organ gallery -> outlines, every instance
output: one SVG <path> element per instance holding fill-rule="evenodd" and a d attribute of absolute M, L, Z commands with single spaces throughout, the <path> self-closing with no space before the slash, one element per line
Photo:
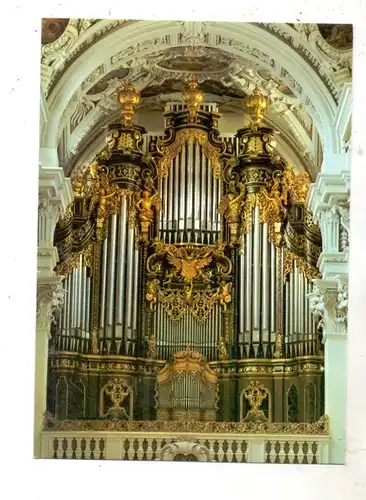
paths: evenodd
<path fill-rule="evenodd" d="M 73 173 L 74 202 L 56 228 L 55 239 L 60 256 L 57 273 L 65 277 L 65 303 L 53 331 L 49 379 L 49 409 L 59 421 L 119 418 L 127 430 L 131 426 L 176 421 L 176 428 L 183 431 L 188 422 L 209 422 L 213 429 L 216 422 L 315 422 L 323 415 L 322 351 L 321 336 L 309 307 L 308 295 L 312 290 L 312 281 L 319 273 L 316 266 L 321 246 L 321 235 L 305 203 L 310 179 L 307 173 L 299 173 L 276 153 L 276 131 L 260 124 L 269 103 L 258 88 L 242 103 L 249 123 L 230 138 L 220 137 L 220 114 L 216 103 L 206 102 L 195 75 L 191 75 L 181 101 L 167 104 L 164 115 L 165 127 L 163 136 L 151 136 L 145 128 L 134 123 L 134 111 L 140 100 L 139 94 L 130 83 L 117 94 L 121 112 L 119 121 L 110 125 L 106 134 L 105 147 L 85 169 Z M 253 406 L 253 391 L 259 391 L 261 403 Z"/>

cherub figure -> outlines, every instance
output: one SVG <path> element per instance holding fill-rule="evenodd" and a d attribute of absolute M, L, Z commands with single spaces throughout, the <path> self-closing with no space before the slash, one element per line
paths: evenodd
<path fill-rule="evenodd" d="M 152 311 L 154 307 L 154 306 L 157 302 L 157 295 L 159 287 L 159 281 L 158 279 L 154 279 L 147 282 L 146 294 L 146 298 L 149 303 L 149 310 Z"/>
<path fill-rule="evenodd" d="M 150 358 L 155 358 L 156 356 L 156 344 L 157 340 L 155 335 L 153 334 L 149 336 L 146 336 L 144 339 L 147 346 L 147 356 Z"/>
<path fill-rule="evenodd" d="M 141 197 L 136 204 L 139 211 L 139 217 L 141 222 L 152 223 L 154 218 L 153 206 L 155 206 L 159 211 L 161 202 L 157 194 L 151 195 L 151 192 L 149 190 L 145 189 L 142 193 Z"/>
<path fill-rule="evenodd" d="M 227 304 L 231 302 L 231 297 L 232 283 L 227 283 L 223 281 L 222 280 L 220 284 L 219 297 L 219 302 L 223 307 L 224 311 L 228 310 L 227 309 Z"/>
<path fill-rule="evenodd" d="M 228 358 L 227 341 L 228 339 L 223 336 L 221 336 L 219 340 L 218 345 L 219 358 L 221 361 L 229 359 Z"/>
<path fill-rule="evenodd" d="M 219 211 L 221 215 L 225 216 L 226 220 L 230 223 L 237 223 L 240 218 L 241 208 L 243 203 L 244 193 L 244 187 L 240 182 L 238 186 L 239 190 L 239 194 L 233 192 L 233 191 L 225 195 L 220 202 L 219 207 Z"/>

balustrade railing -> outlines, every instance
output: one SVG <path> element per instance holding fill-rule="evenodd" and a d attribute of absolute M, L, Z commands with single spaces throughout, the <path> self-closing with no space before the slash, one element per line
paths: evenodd
<path fill-rule="evenodd" d="M 52 431 L 43 431 L 41 439 L 41 458 L 66 459 L 92 459 L 147 460 L 151 461 L 164 460 L 162 453 L 163 448 L 170 444 L 186 442 L 195 443 L 208 450 L 207 455 L 202 455 L 202 460 L 198 455 L 198 461 L 203 460 L 217 462 L 258 463 L 318 464 L 329 464 L 329 436 L 301 435 L 263 434 L 245 435 L 220 434 L 219 438 L 216 434 L 188 433 L 178 437 L 176 433 L 156 433 L 128 432 Z"/>

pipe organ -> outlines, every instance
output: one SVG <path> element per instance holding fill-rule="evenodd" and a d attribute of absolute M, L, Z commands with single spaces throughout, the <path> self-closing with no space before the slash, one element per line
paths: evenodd
<path fill-rule="evenodd" d="M 98 406 L 101 388 L 121 378 L 132 402 L 131 411 L 117 413 L 141 421 L 181 418 L 182 412 L 196 419 L 234 421 L 244 418 L 245 390 L 260 382 L 271 399 L 270 421 L 319 419 L 320 402 L 313 405 L 318 414 L 309 416 L 305 409 L 305 393 L 320 399 L 323 361 L 318 329 L 309 309 L 308 296 L 312 290 L 312 280 L 318 276 L 317 261 L 321 247 L 320 232 L 305 204 L 309 180 L 307 173 L 297 173 L 276 154 L 275 131 L 260 125 L 268 102 L 257 88 L 243 103 L 252 123 L 237 132 L 234 137 L 220 137 L 218 125 L 220 116 L 216 105 L 205 101 L 193 75 L 181 103 L 168 103 L 165 112 L 165 131 L 160 135 L 151 135 L 133 121 L 135 107 L 139 101 L 139 95 L 131 84 L 122 89 L 118 97 L 122 112 L 121 122 L 110 125 L 106 138 L 106 146 L 87 167 L 72 173 L 75 201 L 57 227 L 55 240 L 61 259 L 55 271 L 65 277 L 66 301 L 54 332 L 49 375 L 49 410 L 56 414 L 62 414 L 53 395 L 58 379 L 68 377 L 74 384 L 79 380 L 87 387 L 80 404 L 80 417 L 101 418 L 104 413 Z M 299 403 L 297 416 L 288 415 L 287 394 L 295 390 Z"/>

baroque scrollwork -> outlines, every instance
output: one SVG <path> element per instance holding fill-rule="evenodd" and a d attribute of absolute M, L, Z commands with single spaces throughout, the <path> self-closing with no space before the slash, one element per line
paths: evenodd
<path fill-rule="evenodd" d="M 59 421 L 48 418 L 46 425 L 45 430 L 60 431 L 98 431 L 153 432 L 182 432 L 203 433 L 244 434 L 255 434 L 310 435 L 315 436 L 320 435 L 324 436 L 329 435 L 329 418 L 324 416 L 314 423 L 288 423 L 260 422 L 233 422 L 199 421 L 187 416 L 177 420 L 134 421 L 116 420 L 71 420 Z"/>
<path fill-rule="evenodd" d="M 185 130 L 180 130 L 177 132 L 173 143 L 169 145 L 164 145 L 164 142 L 157 141 L 157 147 L 162 156 L 158 160 L 158 168 L 159 174 L 162 178 L 166 178 L 167 176 L 173 160 L 181 151 L 185 144 L 191 144 L 197 141 L 202 147 L 206 158 L 210 160 L 212 165 L 214 176 L 219 179 L 221 175 L 221 165 L 219 152 L 217 150 L 209 141 L 208 133 L 205 131 L 194 129 L 187 129 Z"/>

